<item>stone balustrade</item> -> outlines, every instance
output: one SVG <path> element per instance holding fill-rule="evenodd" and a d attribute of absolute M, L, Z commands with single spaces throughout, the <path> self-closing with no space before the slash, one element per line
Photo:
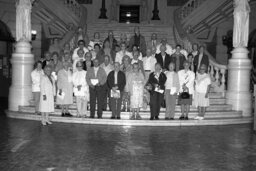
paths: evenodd
<path fill-rule="evenodd" d="M 188 2 L 181 7 L 180 16 L 181 20 L 182 19 L 186 17 L 190 14 L 204 2 L 206 0 L 189 0 Z"/>
<path fill-rule="evenodd" d="M 223 92 L 223 97 L 226 90 L 227 66 L 225 65 L 219 64 L 211 54 L 206 50 L 205 49 L 205 53 L 209 58 L 209 64 L 208 73 L 210 74 L 212 82 L 212 87 L 214 92 Z M 192 34 L 189 34 L 185 31 L 180 22 L 178 14 L 181 11 L 177 10 L 174 15 L 174 22 L 175 24 L 173 28 L 174 37 L 175 37 L 177 43 L 181 45 L 182 45 L 183 48 L 188 51 L 192 51 L 192 44 L 197 43 L 195 44 L 202 45 L 201 41 L 200 43 L 196 38 L 194 38 Z"/>

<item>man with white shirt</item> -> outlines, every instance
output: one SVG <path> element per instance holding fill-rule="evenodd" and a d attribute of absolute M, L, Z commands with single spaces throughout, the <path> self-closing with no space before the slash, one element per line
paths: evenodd
<path fill-rule="evenodd" d="M 165 71 L 169 69 L 168 67 L 170 62 L 171 62 L 171 57 L 170 55 L 166 53 L 166 47 L 165 45 L 161 45 L 160 48 L 160 53 L 156 54 L 155 56 L 157 63 L 159 63 L 160 64 L 163 71 Z"/>
<path fill-rule="evenodd" d="M 127 51 L 126 47 L 126 43 L 124 42 L 122 42 L 120 46 L 121 46 L 121 50 L 118 52 L 116 54 L 115 62 L 120 62 L 118 63 L 122 64 L 123 57 L 126 55 L 130 57 L 132 60 L 133 56 L 132 58 L 132 53 L 128 51 Z"/>
<path fill-rule="evenodd" d="M 162 39 L 160 44 L 156 46 L 156 52 L 157 54 L 161 52 L 160 48 L 163 44 L 166 48 L 166 51 L 165 52 L 170 55 L 172 55 L 174 52 L 173 48 L 171 47 L 172 46 L 167 43 L 167 39 L 165 38 Z"/>
<path fill-rule="evenodd" d="M 152 71 L 153 73 L 155 69 L 155 65 L 157 62 L 155 58 L 152 54 L 152 51 L 150 47 L 148 47 L 146 53 L 146 58 L 145 56 L 142 60 L 143 62 L 143 66 L 145 73 L 145 79 L 148 80 L 149 75 Z"/>
<path fill-rule="evenodd" d="M 78 58 L 80 57 L 78 55 L 77 52 L 80 48 L 81 49 L 84 51 L 84 55 L 85 54 L 90 51 L 85 47 L 85 41 L 83 40 L 79 40 L 78 43 L 78 48 L 75 49 L 72 56 L 72 60 L 74 61 Z"/>
<path fill-rule="evenodd" d="M 95 114 L 95 113 L 96 99 L 97 101 L 97 115 L 100 120 L 102 118 L 103 98 L 104 85 L 106 82 L 107 76 L 103 68 L 99 67 L 99 63 L 98 59 L 95 59 L 93 63 L 95 65 L 87 71 L 86 78 L 87 84 L 89 85 L 90 103 L 90 118 L 94 118 Z"/>

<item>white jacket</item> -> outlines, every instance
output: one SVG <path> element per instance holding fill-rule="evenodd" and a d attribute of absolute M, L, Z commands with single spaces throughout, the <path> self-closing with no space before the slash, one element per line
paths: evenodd
<path fill-rule="evenodd" d="M 32 87 L 32 92 L 40 92 L 40 84 L 41 76 L 45 74 L 44 73 L 43 70 L 39 71 L 36 69 L 34 69 L 31 73 Z"/>

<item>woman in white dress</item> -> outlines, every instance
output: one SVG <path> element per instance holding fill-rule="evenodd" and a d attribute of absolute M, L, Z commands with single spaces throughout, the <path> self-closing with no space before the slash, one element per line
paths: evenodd
<path fill-rule="evenodd" d="M 87 71 L 83 70 L 83 63 L 79 61 L 79 62 L 76 63 L 76 68 L 77 68 L 76 72 L 74 72 L 72 76 L 74 95 L 76 96 L 77 112 L 77 117 L 87 117 L 87 105 L 89 98 L 89 88 L 86 81 L 86 75 Z"/>
<path fill-rule="evenodd" d="M 43 62 L 40 61 L 36 62 L 35 67 L 35 68 L 31 73 L 32 87 L 32 91 L 35 103 L 35 114 L 40 114 L 39 111 L 40 95 L 40 82 L 41 78 L 44 73 L 42 69 L 42 63 Z"/>
<path fill-rule="evenodd" d="M 209 93 L 211 84 L 211 80 L 209 74 L 206 73 L 207 69 L 206 65 L 202 64 L 200 67 L 199 71 L 196 76 L 195 85 L 195 96 L 194 100 L 195 102 L 195 106 L 198 107 L 198 116 L 197 116 L 194 118 L 200 120 L 204 119 L 205 112 L 207 107 L 209 106 Z"/>
<path fill-rule="evenodd" d="M 44 75 L 42 75 L 40 83 L 40 93 L 41 91 L 40 97 L 39 110 L 41 113 L 41 121 L 43 125 L 50 124 L 52 124 L 49 119 L 49 114 L 54 112 L 54 104 L 55 88 L 55 84 L 54 79 L 51 74 L 52 73 L 52 69 L 50 65 L 46 65 L 44 69 Z"/>
<path fill-rule="evenodd" d="M 69 111 L 69 105 L 73 104 L 73 90 L 72 77 L 72 73 L 69 66 L 70 66 L 69 62 L 66 62 L 66 60 L 63 64 L 63 69 L 62 69 L 58 72 L 57 79 L 58 77 L 57 84 L 57 89 L 58 87 L 57 95 L 57 99 L 56 103 L 61 106 L 62 112 L 62 116 L 68 116 L 68 117 L 72 116 Z"/>
<path fill-rule="evenodd" d="M 179 119 L 182 120 L 188 120 L 188 114 L 190 110 L 190 105 L 192 105 L 192 97 L 194 93 L 194 86 L 195 74 L 194 72 L 189 70 L 190 65 L 188 61 L 186 61 L 183 63 L 184 69 L 179 71 L 178 73 L 180 85 L 179 98 L 179 103 L 181 106 L 181 110 L 182 114 Z M 186 95 L 188 97 L 183 97 Z M 185 92 L 187 93 L 184 93 Z"/>
<path fill-rule="evenodd" d="M 135 119 L 141 119 L 141 117 L 139 114 L 140 108 L 144 107 L 143 106 L 143 93 L 144 89 L 145 81 L 144 75 L 140 72 L 138 63 L 134 63 L 133 66 L 133 72 L 131 72 L 128 76 L 127 84 L 128 92 L 130 96 L 130 107 L 132 111 L 132 115 L 130 119 L 134 120 Z M 136 116 L 135 114 L 136 111 Z"/>

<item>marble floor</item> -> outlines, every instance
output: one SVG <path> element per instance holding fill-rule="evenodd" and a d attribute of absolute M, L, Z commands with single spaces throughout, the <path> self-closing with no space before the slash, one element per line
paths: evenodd
<path fill-rule="evenodd" d="M 256 134 L 252 131 L 252 124 L 225 126 L 176 127 L 152 127 L 108 126 L 55 123 L 52 125 L 44 127 L 37 121 L 17 120 L 4 117 L 2 108 L 3 104 L 0 100 L 0 171 L 52 171 L 62 171 L 107 170 L 114 171 L 131 170 L 140 171 L 155 170 L 188 171 L 192 170 L 201 171 L 224 171 L 235 170 L 251 171 L 256 170 Z"/>
<path fill-rule="evenodd" d="M 0 116 L 0 171 L 16 170 L 23 171 L 52 170 L 56 171 L 97 170 L 174 170 L 245 170 L 256 170 L 256 135 L 252 130 L 252 125 L 186 127 L 140 127 L 118 126 L 103 126 L 76 124 L 68 124 L 56 123 L 50 126 L 43 127 L 39 122 L 22 120 L 10 119 Z"/>

